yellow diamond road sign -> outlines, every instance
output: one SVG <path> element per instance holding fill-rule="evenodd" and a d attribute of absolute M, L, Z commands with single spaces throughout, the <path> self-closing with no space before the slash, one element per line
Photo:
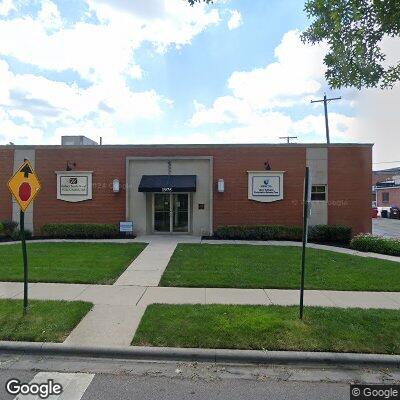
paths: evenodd
<path fill-rule="evenodd" d="M 29 161 L 25 161 L 19 168 L 14 175 L 8 182 L 8 187 L 10 191 L 16 200 L 19 205 L 21 210 L 25 212 L 29 205 L 34 199 L 38 193 L 41 188 L 40 182 L 33 168 Z"/>

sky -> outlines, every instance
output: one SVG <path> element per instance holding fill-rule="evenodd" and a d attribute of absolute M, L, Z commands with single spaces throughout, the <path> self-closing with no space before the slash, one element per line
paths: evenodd
<path fill-rule="evenodd" d="M 325 80 L 323 58 L 327 48 L 325 44 L 312 46 L 301 43 L 300 34 L 310 23 L 303 12 L 304 0 L 217 0 L 211 5 L 200 4 L 190 7 L 185 0 L 0 0 L 0 144 L 61 144 L 61 135 L 84 135 L 98 142 L 101 136 L 104 144 L 217 143 L 280 143 L 282 136 L 297 136 L 296 142 L 325 142 L 325 128 L 322 104 L 311 104 L 310 100 L 321 99 L 325 92 L 332 97 L 342 96 L 342 100 L 329 103 L 331 142 L 351 142 L 374 143 L 374 170 L 400 165 L 398 148 L 400 119 L 400 83 L 391 90 L 370 89 L 358 91 L 354 89 L 330 90 Z M 400 60 L 400 39 L 385 38 L 382 44 L 389 64 Z"/>

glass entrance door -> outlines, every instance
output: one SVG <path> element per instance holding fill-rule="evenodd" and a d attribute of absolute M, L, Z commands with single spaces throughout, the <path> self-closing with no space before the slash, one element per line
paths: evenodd
<path fill-rule="evenodd" d="M 170 220 L 171 198 L 171 194 L 154 194 L 154 232 L 170 232 Z"/>
<path fill-rule="evenodd" d="M 175 232 L 182 232 L 187 233 L 189 230 L 189 198 L 188 194 L 173 194 L 172 197 L 173 209 L 173 213 L 172 218 L 173 216 L 172 231 Z"/>
<path fill-rule="evenodd" d="M 189 217 L 190 213 L 189 204 L 189 195 L 181 193 L 166 194 L 162 193 L 154 193 L 154 231 L 162 233 L 189 233 Z"/>

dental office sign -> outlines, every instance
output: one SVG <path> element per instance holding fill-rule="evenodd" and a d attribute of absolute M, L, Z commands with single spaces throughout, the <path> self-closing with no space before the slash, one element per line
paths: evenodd
<path fill-rule="evenodd" d="M 57 171 L 57 199 L 62 200 L 68 202 L 79 202 L 92 199 L 92 171 Z"/>
<path fill-rule="evenodd" d="M 283 199 L 283 185 L 284 171 L 248 171 L 248 198 L 255 201 L 262 202 L 271 202 L 281 200 Z"/>

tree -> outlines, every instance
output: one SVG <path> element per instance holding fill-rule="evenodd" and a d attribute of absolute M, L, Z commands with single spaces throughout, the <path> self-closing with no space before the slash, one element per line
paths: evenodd
<path fill-rule="evenodd" d="M 189 4 L 192 6 L 197 2 L 202 2 L 211 3 L 214 1 L 212 0 L 188 0 Z"/>
<path fill-rule="evenodd" d="M 324 57 L 324 62 L 327 67 L 326 78 L 330 86 L 335 89 L 343 87 L 355 87 L 359 89 L 363 87 L 372 87 L 391 88 L 400 78 L 400 61 L 393 65 L 385 65 L 386 56 L 382 50 L 381 45 L 382 39 L 386 36 L 394 37 L 400 35 L 400 0 L 306 0 L 305 11 L 308 17 L 314 20 L 310 26 L 302 35 L 303 41 L 313 44 L 326 41 L 330 48 L 328 54 Z M 197 2 L 212 3 L 212 0 L 187 0 L 192 6 Z"/>
<path fill-rule="evenodd" d="M 394 37 L 400 35 L 400 0 L 308 0 L 305 5 L 305 11 L 308 17 L 314 20 L 302 35 L 303 41 L 313 44 L 326 41 L 330 48 L 324 59 L 324 63 L 327 67 L 326 76 L 328 82 L 332 88 L 355 87 L 359 89 L 363 87 L 372 87 L 391 88 L 400 78 L 400 61 L 394 65 L 385 65 L 386 56 L 381 47 L 381 41 L 385 36 Z"/>

